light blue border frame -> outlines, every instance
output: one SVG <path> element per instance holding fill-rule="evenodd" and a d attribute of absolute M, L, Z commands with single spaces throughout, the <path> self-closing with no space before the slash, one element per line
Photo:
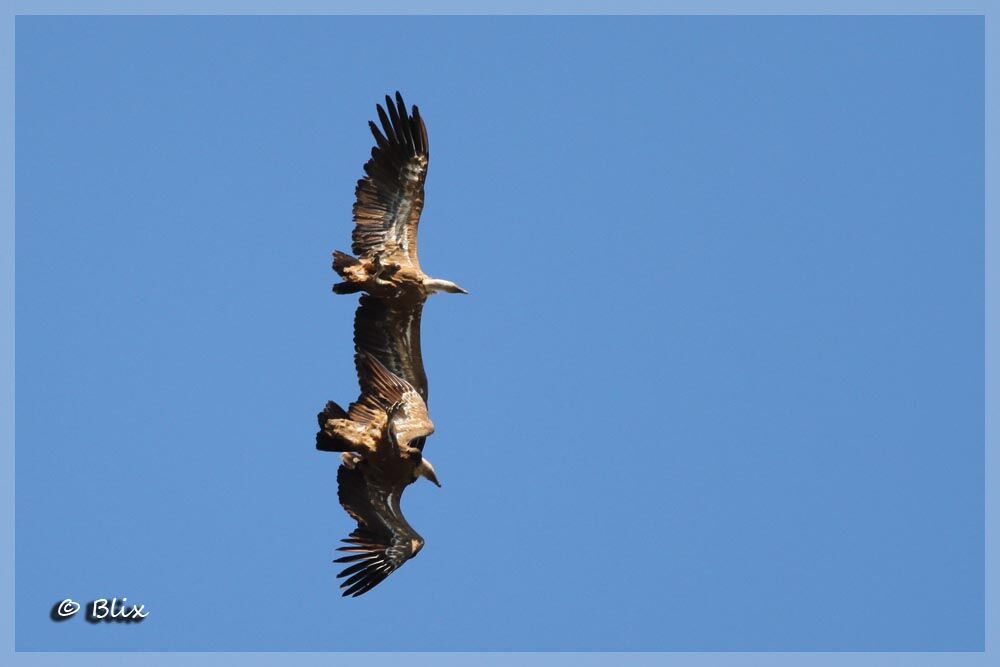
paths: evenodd
<path fill-rule="evenodd" d="M 385 665 L 402 661 L 449 666 L 534 664 L 581 665 L 659 665 L 667 662 L 686 665 L 917 665 L 965 666 L 994 664 L 998 631 L 995 622 L 998 587 L 995 577 L 998 540 L 996 525 L 998 495 L 992 491 L 1000 477 L 995 451 L 1000 411 L 996 392 L 999 367 L 995 354 L 1000 316 L 997 301 L 1000 274 L 991 260 L 1000 257 L 994 205 L 999 188 L 996 177 L 1000 156 L 996 139 L 998 84 L 991 76 L 1000 64 L 1000 43 L 994 21 L 1000 14 L 996 4 L 986 0 L 694 0 L 568 0 L 465 2 L 458 0 L 373 0 L 322 1 L 318 0 L 89 0 L 15 0 L 0 4 L 0 45 L 7 45 L 0 54 L 0 201 L 0 374 L 6 379 L 0 385 L 0 448 L 3 458 L 0 480 L 0 545 L 9 563 L 0 582 L 0 619 L 7 665 L 73 664 L 78 665 L 114 665 L 137 660 L 131 653 L 35 653 L 14 651 L 14 276 L 14 55 L 15 21 L 17 15 L 104 14 L 180 14 L 203 15 L 254 14 L 632 14 L 777 15 L 816 14 L 859 15 L 963 14 L 984 16 L 986 71 L 985 190 L 986 201 L 985 378 L 986 569 L 985 652 L 949 653 L 404 653 L 146 653 L 141 659 L 144 664 L 229 664 L 238 659 L 242 665 L 283 664 L 330 664 L 331 659 L 358 665 Z"/>

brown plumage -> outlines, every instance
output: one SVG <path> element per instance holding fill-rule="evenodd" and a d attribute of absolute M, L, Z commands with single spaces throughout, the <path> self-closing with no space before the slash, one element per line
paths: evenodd
<path fill-rule="evenodd" d="M 405 454 L 413 440 L 433 434 L 434 427 L 429 417 L 424 400 L 412 385 L 395 375 L 373 356 L 360 349 L 355 356 L 362 395 L 345 411 L 331 400 L 319 415 L 320 431 L 317 436 L 317 447 L 325 451 L 353 452 L 363 455 L 400 450 Z M 392 439 L 398 444 L 388 451 L 383 446 Z"/>
<path fill-rule="evenodd" d="M 370 120 L 369 125 L 376 143 L 364 168 L 366 176 L 357 182 L 353 216 L 355 225 L 352 236 L 352 256 L 339 251 L 334 253 L 333 268 L 344 280 L 334 286 L 334 292 L 346 294 L 362 291 L 386 298 L 404 298 L 423 297 L 438 291 L 467 293 L 452 281 L 429 278 L 421 269 L 417 249 L 417 231 L 424 201 L 424 187 L 429 160 L 429 152 L 426 127 L 416 105 L 409 114 L 398 91 L 394 100 L 386 95 L 386 107 L 376 106 L 382 129 Z"/>
<path fill-rule="evenodd" d="M 421 475 L 439 485 L 433 467 L 423 458 L 421 449 L 425 439 L 434 429 L 421 394 L 409 383 L 395 374 L 363 348 L 357 348 L 356 361 L 362 391 L 360 398 L 345 410 L 331 401 L 318 416 L 320 427 L 317 437 L 317 449 L 342 452 L 342 464 L 338 471 L 338 497 L 343 507 L 359 524 L 338 550 L 351 553 L 333 562 L 353 563 L 341 572 L 343 595 L 359 596 L 375 586 L 422 548 L 423 540 L 409 524 L 401 512 L 400 503 L 402 492 Z"/>
<path fill-rule="evenodd" d="M 384 299 L 365 294 L 361 298 L 354 320 L 354 341 L 356 350 L 363 350 L 375 357 L 390 371 L 410 384 L 420 395 L 424 402 L 428 402 L 428 383 L 423 364 L 420 337 L 422 312 L 425 298 L 405 299 Z M 421 438 L 410 444 L 419 449 L 423 449 L 425 439 Z"/>
<path fill-rule="evenodd" d="M 342 464 L 338 471 L 338 499 L 358 525 L 339 550 L 348 553 L 334 562 L 350 564 L 338 575 L 344 595 L 361 596 L 420 551 L 424 542 L 401 513 L 400 502 L 404 489 L 422 475 L 440 487 L 433 466 L 423 456 L 424 443 L 434 428 L 427 411 L 428 384 L 420 352 L 420 320 L 426 296 L 439 291 L 466 293 L 454 282 L 430 278 L 421 270 L 417 250 L 417 229 L 422 209 L 429 154 L 426 127 L 415 105 L 409 114 L 398 91 L 394 100 L 386 96 L 386 107 L 377 106 L 381 128 L 369 122 L 376 143 L 356 191 L 352 250 L 355 256 L 335 251 L 333 267 L 344 280 L 333 287 L 340 294 L 363 292 L 354 325 L 355 360 L 362 392 L 346 411 L 331 401 L 320 414 L 316 445 L 319 450 L 341 452 Z"/>
<path fill-rule="evenodd" d="M 420 551 L 425 542 L 408 523 L 400 510 L 400 498 L 407 483 L 400 474 L 374 473 L 369 462 L 355 467 L 341 466 L 338 471 L 338 497 L 343 507 L 357 521 L 358 526 L 337 550 L 348 553 L 333 562 L 350 564 L 337 575 L 344 580 L 341 584 L 342 595 L 356 597 L 370 590 Z M 390 484 L 382 481 L 386 479 L 394 479 Z"/>

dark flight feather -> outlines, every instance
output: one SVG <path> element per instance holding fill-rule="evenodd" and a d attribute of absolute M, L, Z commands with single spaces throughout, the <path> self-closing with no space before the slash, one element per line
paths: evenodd
<path fill-rule="evenodd" d="M 377 104 L 377 113 L 382 126 L 381 130 L 372 122 L 368 123 L 376 142 L 371 158 L 364 166 L 366 177 L 358 181 L 353 212 L 355 225 L 352 236 L 352 250 L 357 257 L 370 257 L 376 254 L 391 255 L 396 262 L 404 261 L 419 269 L 417 246 L 417 229 L 423 206 L 424 186 L 429 158 L 426 128 L 416 107 L 412 107 L 412 115 L 408 114 L 401 95 L 397 92 L 395 101 L 386 95 L 386 109 Z"/>
<path fill-rule="evenodd" d="M 406 521 L 398 506 L 405 484 L 386 488 L 374 485 L 360 469 L 338 468 L 338 497 L 342 506 L 358 522 L 358 526 L 345 541 L 346 545 L 337 549 L 350 554 L 337 558 L 334 563 L 352 563 L 338 574 L 338 578 L 347 578 L 341 585 L 344 596 L 359 596 L 380 583 L 422 548 L 423 540 Z"/>

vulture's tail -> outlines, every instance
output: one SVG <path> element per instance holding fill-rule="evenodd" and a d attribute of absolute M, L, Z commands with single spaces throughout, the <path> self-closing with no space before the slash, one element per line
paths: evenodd
<path fill-rule="evenodd" d="M 348 451 L 348 447 L 343 443 L 341 439 L 328 434 L 324 429 L 327 420 L 334 419 L 348 419 L 348 414 L 339 405 L 332 401 L 328 401 L 322 412 L 318 413 L 317 417 L 320 429 L 317 433 L 316 438 L 316 448 L 322 451 L 341 452 Z"/>
<path fill-rule="evenodd" d="M 352 256 L 340 251 L 333 252 L 333 267 L 337 274 L 346 280 L 333 286 L 333 291 L 338 294 L 351 294 L 361 291 L 362 288 L 352 281 L 349 270 L 360 265 L 360 261 Z"/>

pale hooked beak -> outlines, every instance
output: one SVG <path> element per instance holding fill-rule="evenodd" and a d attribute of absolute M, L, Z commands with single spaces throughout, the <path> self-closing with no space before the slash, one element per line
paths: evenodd
<path fill-rule="evenodd" d="M 434 467 L 431 464 L 426 458 L 422 458 L 420 463 L 417 469 L 418 475 L 426 478 L 440 488 L 443 485 L 438 481 Z"/>
<path fill-rule="evenodd" d="M 430 293 L 441 292 L 468 294 L 466 290 L 451 281 L 439 279 L 429 278 L 424 280 L 424 284 Z"/>

